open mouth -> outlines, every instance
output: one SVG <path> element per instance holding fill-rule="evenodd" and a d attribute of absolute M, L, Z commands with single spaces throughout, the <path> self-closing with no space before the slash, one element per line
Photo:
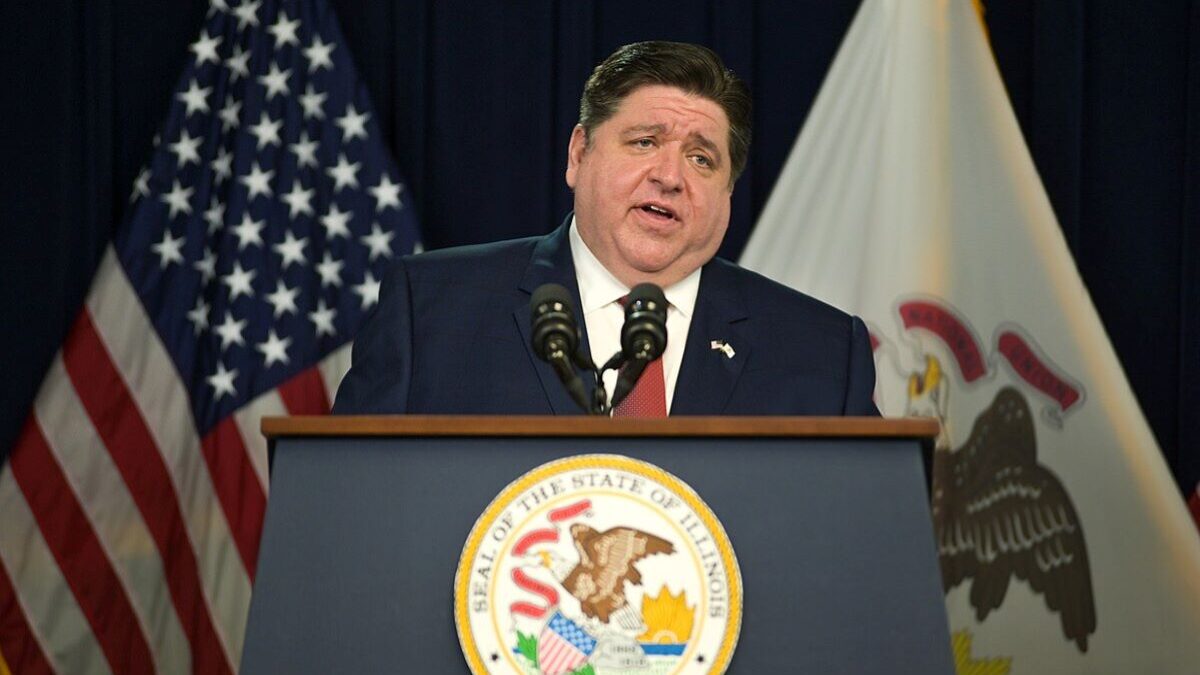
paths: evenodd
<path fill-rule="evenodd" d="M 665 222 L 670 221 L 675 219 L 675 213 L 670 209 L 662 205 L 651 203 L 647 203 L 640 206 L 640 210 L 655 219 Z"/>

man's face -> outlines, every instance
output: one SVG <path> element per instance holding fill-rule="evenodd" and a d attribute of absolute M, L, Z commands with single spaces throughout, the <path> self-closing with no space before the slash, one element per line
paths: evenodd
<path fill-rule="evenodd" d="M 575 193 L 574 203 L 578 232 L 601 263 L 628 287 L 646 281 L 669 287 L 714 257 L 728 226 L 732 188 L 728 145 L 729 121 L 717 103 L 670 86 L 648 85 L 634 90 L 622 101 L 615 115 L 595 128 L 588 143 L 583 128 L 576 125 L 570 141 L 566 180 Z"/>

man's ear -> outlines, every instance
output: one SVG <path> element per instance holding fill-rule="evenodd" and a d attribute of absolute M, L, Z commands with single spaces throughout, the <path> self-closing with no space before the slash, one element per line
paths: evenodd
<path fill-rule="evenodd" d="M 565 176 L 567 184 L 570 188 L 574 189 L 576 184 L 578 168 L 586 150 L 587 141 L 586 132 L 582 125 L 577 125 L 573 128 L 568 150 L 568 163 Z"/>

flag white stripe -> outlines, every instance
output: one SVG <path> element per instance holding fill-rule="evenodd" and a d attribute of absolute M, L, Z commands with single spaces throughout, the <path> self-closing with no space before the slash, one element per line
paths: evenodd
<path fill-rule="evenodd" d="M 553 635 L 551 645 L 546 654 L 547 658 L 547 669 L 552 670 L 558 670 L 575 662 L 578 657 L 575 648 L 558 635 Z"/>
<path fill-rule="evenodd" d="M 328 400 L 331 406 L 335 400 L 337 390 L 343 378 L 350 368 L 352 352 L 352 342 L 335 350 L 319 363 L 319 371 L 325 384 Z"/>
<path fill-rule="evenodd" d="M 556 641 L 551 638 L 550 643 L 546 648 L 539 663 L 539 665 L 543 671 L 550 673 L 556 672 L 561 665 L 561 643 Z"/>
<path fill-rule="evenodd" d="M 105 675 L 110 672 L 105 655 L 45 541 L 34 517 L 9 468 L 5 466 L 0 472 L 0 509 L 3 525 L 0 529 L 0 558 L 11 579 L 14 591 L 24 611 L 25 617 L 47 660 L 56 672 L 86 675 Z"/>
<path fill-rule="evenodd" d="M 188 395 L 165 348 L 160 340 L 110 246 L 106 252 L 87 300 L 87 307 L 116 367 L 146 421 L 170 475 L 196 557 L 205 600 L 231 663 L 239 663 L 250 599 L 251 585 L 205 464 L 191 413 Z"/>
<path fill-rule="evenodd" d="M 262 416 L 276 416 L 289 414 L 276 388 L 272 389 L 246 404 L 234 413 L 234 420 L 263 489 L 268 495 L 268 461 L 267 442 L 261 431 L 260 425 Z"/>
<path fill-rule="evenodd" d="M 47 441 L 107 557 L 126 591 L 158 670 L 162 672 L 184 672 L 191 667 L 191 647 L 177 616 L 157 547 L 124 481 L 76 393 L 59 354 L 53 361 L 35 403 L 35 413 Z"/>
<path fill-rule="evenodd" d="M 541 639 L 544 644 L 539 646 L 539 656 L 538 654 L 539 667 L 544 671 L 548 671 L 552 670 L 555 664 L 555 654 L 557 646 L 552 637 L 544 633 Z"/>

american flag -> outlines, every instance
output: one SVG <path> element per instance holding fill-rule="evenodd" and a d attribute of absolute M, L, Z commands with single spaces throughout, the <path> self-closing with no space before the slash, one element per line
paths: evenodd
<path fill-rule="evenodd" d="M 597 642 L 582 628 L 557 610 L 540 633 L 538 644 L 538 667 L 543 675 L 558 675 L 571 672 L 581 666 L 595 649 Z"/>
<path fill-rule="evenodd" d="M 214 0 L 175 92 L 150 161 L 135 182 L 127 218 L 103 257 L 86 303 L 50 369 L 0 480 L 0 654 L 14 672 L 235 672 L 239 663 L 268 488 L 265 444 L 258 431 L 261 415 L 325 412 L 348 361 L 348 340 L 377 299 L 382 269 L 393 256 L 415 249 L 418 231 L 404 190 L 330 8 L 313 0 Z"/>

